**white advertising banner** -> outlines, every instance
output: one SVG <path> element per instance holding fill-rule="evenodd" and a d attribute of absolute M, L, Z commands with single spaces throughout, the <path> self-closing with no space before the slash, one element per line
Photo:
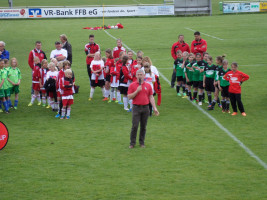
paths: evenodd
<path fill-rule="evenodd" d="M 249 12 L 259 12 L 260 10 L 260 3 L 258 2 L 252 2 L 250 3 L 223 3 L 223 13 L 232 13 Z"/>
<path fill-rule="evenodd" d="M 28 9 L 24 8 L 26 9 L 0 9 L 0 19 L 5 19 L 20 18 L 27 18 L 28 16 Z"/>
<path fill-rule="evenodd" d="M 104 17 L 109 17 L 132 16 L 140 16 L 163 15 L 174 15 L 174 7 L 172 6 L 133 6 L 131 7 L 106 7 L 105 6 L 103 10 L 103 7 L 81 8 L 29 8 L 29 18 L 62 18 L 91 17 L 102 17 L 104 12 Z"/>

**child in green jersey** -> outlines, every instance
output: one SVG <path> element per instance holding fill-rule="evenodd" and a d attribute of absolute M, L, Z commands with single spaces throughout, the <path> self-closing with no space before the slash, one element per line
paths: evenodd
<path fill-rule="evenodd" d="M 181 98 L 187 98 L 188 96 L 188 90 L 186 82 L 185 72 L 184 74 L 187 65 L 189 64 L 188 58 L 189 56 L 189 54 L 186 50 L 185 53 L 184 51 L 182 55 L 183 59 L 183 63 L 182 68 L 184 69 L 183 72 L 183 86 L 182 84 L 183 90 L 183 95 L 185 95 Z"/>
<path fill-rule="evenodd" d="M 191 87 L 193 83 L 193 74 L 194 70 L 193 67 L 195 55 L 192 53 L 190 53 L 189 56 L 188 62 L 189 62 L 186 67 L 185 69 L 185 73 L 186 81 L 188 92 L 189 99 L 190 101 L 192 100 Z"/>
<path fill-rule="evenodd" d="M 180 50 L 179 49 L 176 53 L 177 58 L 174 62 L 174 69 L 176 73 L 177 82 L 176 91 L 178 96 L 182 96 L 180 92 L 180 87 L 182 86 L 183 82 L 183 64 L 182 51 Z"/>
<path fill-rule="evenodd" d="M 214 98 L 216 101 L 219 107 L 222 108 L 222 106 L 220 102 L 219 93 L 220 89 L 219 91 L 219 86 L 218 81 L 219 77 L 218 75 L 219 71 L 222 67 L 223 65 L 222 63 L 225 57 L 225 55 L 221 56 L 217 56 L 216 58 L 216 62 L 217 66 L 215 80 L 215 87 Z"/>
<path fill-rule="evenodd" d="M 16 58 L 12 58 L 11 61 L 11 68 L 9 70 L 8 74 L 7 79 L 9 82 L 9 86 L 11 94 L 15 93 L 14 108 L 15 109 L 17 109 L 18 103 L 19 90 L 19 86 L 21 81 L 21 74 L 20 69 L 16 66 L 18 66 L 18 63 Z"/>
<path fill-rule="evenodd" d="M 194 72 L 193 73 L 193 86 L 194 90 L 193 97 L 194 102 L 198 101 L 197 100 L 197 96 L 199 87 L 199 83 L 200 79 L 199 80 L 200 74 L 200 67 L 197 63 L 201 61 L 201 55 L 202 54 L 198 53 L 196 55 L 196 61 L 193 65 Z M 202 96 L 200 99 L 199 97 L 199 102 L 203 102 L 202 101 Z M 198 104 L 200 105 L 202 103 Z M 203 87 L 203 82 L 202 85 Z"/>
<path fill-rule="evenodd" d="M 230 103 L 229 92 L 229 85 L 230 85 L 229 81 L 226 80 L 222 77 L 229 71 L 231 71 L 232 70 L 228 68 L 228 62 L 227 60 L 223 60 L 222 65 L 223 63 L 223 67 L 219 69 L 218 76 L 219 77 L 218 82 L 219 90 L 221 91 L 222 101 L 221 100 L 222 106 L 222 112 L 225 113 L 230 113 L 229 107 Z"/>
<path fill-rule="evenodd" d="M 5 109 L 5 111 L 8 115 L 9 111 L 9 109 L 8 104 L 5 97 L 6 96 L 5 94 L 4 85 L 6 77 L 6 73 L 7 74 L 5 69 L 4 68 L 4 60 L 0 60 L 0 101 L 1 99 Z M 3 112 L 1 107 L 0 112 Z"/>

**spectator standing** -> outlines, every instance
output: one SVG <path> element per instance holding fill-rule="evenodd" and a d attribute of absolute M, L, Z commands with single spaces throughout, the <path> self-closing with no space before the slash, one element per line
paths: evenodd
<path fill-rule="evenodd" d="M 69 43 L 66 35 L 65 34 L 61 34 L 63 35 L 60 35 L 60 39 L 62 44 L 62 49 L 68 50 L 67 51 L 67 59 L 72 65 L 72 47 L 70 43 Z"/>
<path fill-rule="evenodd" d="M 0 42 L 0 59 L 8 59 L 9 61 L 9 51 L 5 50 L 5 42 L 1 41 Z"/>
<path fill-rule="evenodd" d="M 67 54 L 68 56 L 67 50 L 63 49 L 62 50 L 62 46 L 60 42 L 58 41 L 56 41 L 55 44 L 56 49 L 52 51 L 50 55 L 50 59 L 56 58 L 55 59 L 58 61 L 65 61 L 67 58 Z"/>

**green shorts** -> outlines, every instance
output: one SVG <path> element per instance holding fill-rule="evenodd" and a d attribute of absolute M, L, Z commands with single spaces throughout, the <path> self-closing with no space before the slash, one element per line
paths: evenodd
<path fill-rule="evenodd" d="M 10 88 L 8 89 L 10 89 L 10 93 L 12 94 L 16 93 L 14 94 L 18 94 L 20 92 L 19 87 L 19 85 L 16 85 Z"/>
<path fill-rule="evenodd" d="M 10 88 L 4 90 L 5 96 L 6 97 L 10 97 Z"/>
<path fill-rule="evenodd" d="M 5 96 L 4 90 L 2 89 L 0 89 L 0 98 L 4 98 Z"/>

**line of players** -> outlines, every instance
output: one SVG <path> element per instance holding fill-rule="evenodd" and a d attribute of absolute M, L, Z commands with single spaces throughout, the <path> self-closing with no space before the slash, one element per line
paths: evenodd
<path fill-rule="evenodd" d="M 54 58 L 52 58 L 50 63 L 44 58 L 40 63 L 40 59 L 38 57 L 34 57 L 34 65 L 32 69 L 32 85 L 33 93 L 31 97 L 31 101 L 27 106 L 32 106 L 37 99 L 37 106 L 41 106 L 48 108 L 52 108 L 53 111 L 57 112 L 56 118 L 65 119 L 70 119 L 71 106 L 73 103 L 73 95 L 75 92 L 75 78 L 74 73 L 71 69 L 71 63 L 68 61 L 59 62 Z"/>
<path fill-rule="evenodd" d="M 176 51 L 177 58 L 174 62 L 174 68 L 176 72 L 177 83 L 176 90 L 178 96 L 182 96 L 182 98 L 187 98 L 191 101 L 196 102 L 201 106 L 205 103 L 208 103 L 208 110 L 214 110 L 216 102 L 221 109 L 223 113 L 230 113 L 230 98 L 234 113 L 232 115 L 237 115 L 236 101 L 238 104 L 239 109 L 243 116 L 246 116 L 243 105 L 241 101 L 241 89 L 240 84 L 248 79 L 248 75 L 238 71 L 239 74 L 242 73 L 241 80 L 237 80 L 238 78 L 233 75 L 237 70 L 237 63 L 232 63 L 231 65 L 233 72 L 228 66 L 228 62 L 225 58 L 225 56 L 220 56 L 216 57 L 216 65 L 213 64 L 213 58 L 207 52 L 203 54 L 203 59 L 201 53 L 192 54 L 194 53 L 183 52 L 183 54 L 181 50 Z M 206 90 L 208 98 L 206 102 L 204 89 Z M 222 99 L 220 102 L 219 93 L 221 90 L 221 95 Z M 212 101 L 212 96 L 214 93 L 214 98 Z M 229 85 L 231 90 L 229 92 Z M 180 88 L 182 88 L 182 94 L 180 89 Z M 192 88 L 193 90 L 193 96 L 192 93 Z"/>
<path fill-rule="evenodd" d="M 101 88 L 103 96 L 103 101 L 113 102 L 124 105 L 124 110 L 131 112 L 132 110 L 132 100 L 128 100 L 127 94 L 130 83 L 137 80 L 135 75 L 138 69 L 143 69 L 145 72 L 145 81 L 149 83 L 152 87 L 153 91 L 158 94 L 158 105 L 160 104 L 161 90 L 160 92 L 159 74 L 157 68 L 153 66 L 151 61 L 149 57 L 143 57 L 143 52 L 138 50 L 136 60 L 133 59 L 133 51 L 129 50 L 126 54 L 126 50 L 123 48 L 121 51 L 114 54 L 114 50 L 108 49 L 104 52 L 106 57 L 101 59 L 100 53 L 96 52 L 93 60 L 90 65 L 91 75 L 91 87 L 88 101 L 92 101 L 95 89 L 97 86 Z M 152 106 L 150 106 L 150 114 L 152 114 Z"/>
<path fill-rule="evenodd" d="M 4 108 L 4 112 L 8 114 L 11 108 L 17 109 L 18 104 L 19 90 L 19 86 L 21 82 L 21 73 L 18 67 L 18 63 L 16 58 L 12 58 L 10 61 L 11 66 L 9 66 L 9 61 L 8 59 L 4 59 L 0 60 L 0 112 L 3 112 L 2 104 Z M 11 99 L 11 95 L 14 94 L 15 96 L 14 104 L 12 104 Z"/>

